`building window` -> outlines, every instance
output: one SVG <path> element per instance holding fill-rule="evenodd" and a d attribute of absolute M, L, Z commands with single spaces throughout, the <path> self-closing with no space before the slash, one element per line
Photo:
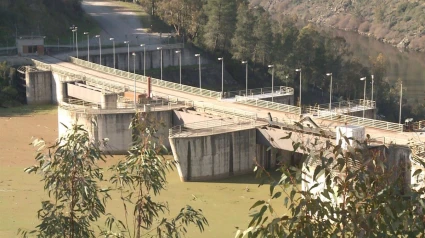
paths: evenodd
<path fill-rule="evenodd" d="M 37 46 L 28 46 L 28 53 L 37 53 Z"/>

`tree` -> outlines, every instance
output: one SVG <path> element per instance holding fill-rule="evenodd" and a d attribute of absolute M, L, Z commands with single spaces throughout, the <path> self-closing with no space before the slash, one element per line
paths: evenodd
<path fill-rule="evenodd" d="M 38 217 L 42 222 L 32 231 L 20 230 L 20 234 L 24 237 L 30 236 L 43 237 L 96 237 L 92 223 L 98 220 L 101 215 L 105 214 L 105 207 L 106 201 L 109 197 L 108 193 L 108 189 L 101 189 L 97 183 L 103 180 L 103 175 L 102 170 L 96 163 L 100 161 L 105 161 L 105 155 L 99 150 L 99 144 L 95 143 L 90 139 L 87 131 L 83 129 L 81 125 L 74 125 L 70 128 L 67 128 L 67 134 L 63 136 L 53 145 L 47 148 L 49 152 L 42 154 L 46 150 L 44 141 L 40 140 L 34 140 L 33 145 L 38 148 L 38 153 L 35 158 L 37 165 L 26 168 L 24 172 L 31 173 L 38 173 L 42 175 L 42 180 L 44 183 L 44 190 L 48 193 L 49 199 L 42 202 L 42 207 L 38 212 Z"/>
<path fill-rule="evenodd" d="M 236 14 L 236 5 L 235 0 L 209 0 L 205 7 L 205 12 L 208 19 L 207 23 L 204 28 L 204 43 L 207 49 L 214 51 L 218 50 L 223 51 L 230 49 L 230 42 L 233 36 L 235 30 Z"/>
<path fill-rule="evenodd" d="M 237 19 L 235 31 L 234 35 L 231 41 L 232 43 L 232 50 L 233 58 L 239 60 L 247 60 L 252 58 L 253 50 L 255 46 L 255 39 L 253 33 L 254 21 L 254 17 L 252 11 L 250 10 L 247 2 L 244 2 L 239 5 L 237 12 Z"/>
<path fill-rule="evenodd" d="M 254 54 L 253 61 L 258 62 L 264 65 L 268 62 L 270 62 L 271 56 L 271 50 L 273 42 L 273 35 L 271 25 L 270 15 L 262 8 L 258 7 L 256 11 L 258 15 L 255 24 L 253 33 L 256 40 L 255 41 L 256 43 L 254 49 Z"/>
<path fill-rule="evenodd" d="M 110 182 L 115 185 L 121 196 L 120 198 L 123 204 L 123 209 L 125 213 L 125 221 L 116 220 L 113 215 L 108 218 L 106 223 L 109 230 L 101 233 L 109 237 L 180 237 L 187 232 L 186 226 L 193 224 L 198 227 L 201 232 L 204 230 L 204 226 L 208 224 L 207 219 L 203 216 L 201 211 L 188 206 L 182 208 L 178 214 L 172 219 L 161 218 L 162 214 L 169 210 L 167 203 L 154 202 L 154 196 L 160 195 L 161 191 L 165 189 L 166 181 L 166 173 L 175 166 L 175 162 L 165 159 L 162 155 L 165 149 L 160 142 L 160 138 L 155 138 L 155 133 L 158 129 L 160 125 L 154 118 L 145 113 L 138 113 L 133 119 L 131 126 L 133 133 L 133 145 L 130 150 L 124 161 L 120 161 L 110 169 L 115 174 L 111 177 Z M 133 230 L 128 222 L 129 218 L 134 226 Z M 130 216 L 128 213 L 129 209 L 134 213 Z"/>
<path fill-rule="evenodd" d="M 301 166 L 280 163 L 278 170 L 282 176 L 275 180 L 267 172 L 257 166 L 257 175 L 267 174 L 270 179 L 270 193 L 267 200 L 260 200 L 254 203 L 252 207 L 251 221 L 246 230 L 237 232 L 236 237 L 377 237 L 423 237 L 425 229 L 424 215 L 425 203 L 425 190 L 419 179 L 419 175 L 423 173 L 425 166 L 423 159 L 416 157 L 411 161 L 407 158 L 398 161 L 387 158 L 384 151 L 374 148 L 368 148 L 367 141 L 357 141 L 351 146 L 348 138 L 344 137 L 335 144 L 328 140 L 319 143 L 320 140 L 301 140 L 294 139 L 292 143 L 294 150 L 300 152 Z M 278 214 L 273 207 L 275 203 L 284 205 L 288 210 L 288 214 Z M 409 168 L 412 161 L 418 165 L 413 173 L 412 185 L 406 182 L 410 177 Z M 345 150 L 342 145 L 343 141 L 348 144 Z M 293 138 L 290 133 L 285 139 Z M 304 180 L 310 177 L 309 183 Z"/>

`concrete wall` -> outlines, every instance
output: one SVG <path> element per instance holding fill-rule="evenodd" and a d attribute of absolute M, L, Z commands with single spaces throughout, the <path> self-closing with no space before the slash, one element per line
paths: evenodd
<path fill-rule="evenodd" d="M 67 83 L 64 81 L 70 76 L 66 76 L 53 72 L 52 75 L 52 102 L 56 104 L 60 104 L 59 103 L 64 101 L 64 98 L 68 97 L 67 96 Z"/>
<path fill-rule="evenodd" d="M 32 72 L 27 70 L 25 78 L 26 82 L 26 96 L 28 104 L 32 104 L 51 103 L 52 101 L 52 75 L 51 71 L 36 71 Z"/>
<path fill-rule="evenodd" d="M 59 107 L 58 114 L 59 130 L 59 136 L 62 136 L 66 131 L 66 130 L 62 123 L 69 127 L 73 124 L 82 124 L 89 133 L 91 138 L 101 143 L 103 139 L 108 138 L 108 144 L 102 147 L 105 152 L 109 152 L 115 154 L 125 154 L 132 143 L 132 130 L 128 128 L 135 113 L 115 113 L 93 114 L 68 110 Z M 153 117 L 153 120 L 161 123 L 156 135 L 165 146 L 169 148 L 168 134 L 172 124 L 172 117 L 171 115 L 172 111 L 158 111 L 154 112 L 149 112 L 148 115 Z"/>
<path fill-rule="evenodd" d="M 174 53 L 177 50 L 182 50 L 182 65 L 198 65 L 198 58 L 193 55 L 199 53 L 189 49 L 163 49 L 162 52 L 163 64 L 163 68 L 170 66 L 179 66 L 179 54 Z M 146 57 L 145 55 L 146 62 L 145 66 L 146 70 L 156 68 L 160 68 L 161 62 L 161 50 L 153 50 L 151 51 L 146 51 Z M 116 69 L 127 70 L 128 68 L 128 53 L 126 52 L 124 53 L 116 53 Z M 144 64 L 143 49 L 141 47 L 141 51 L 137 52 L 135 57 L 136 61 L 135 65 L 136 67 L 136 71 L 143 71 Z M 113 53 L 105 54 L 102 51 L 102 65 L 110 67 L 113 67 Z M 99 55 L 94 55 L 90 54 L 90 61 L 95 63 L 99 63 Z M 134 65 L 132 53 L 130 50 L 130 71 L 132 72 L 134 68 Z M 201 56 L 201 64 L 210 64 L 212 60 L 210 60 Z M 85 56 L 80 58 L 86 59 L 88 57 Z"/>
<path fill-rule="evenodd" d="M 170 138 L 171 148 L 175 159 L 178 163 L 177 166 L 181 181 L 197 181 L 230 176 L 249 172 L 253 170 L 254 159 L 256 156 L 256 129 L 248 129 L 239 131 L 213 135 L 185 138 Z"/>

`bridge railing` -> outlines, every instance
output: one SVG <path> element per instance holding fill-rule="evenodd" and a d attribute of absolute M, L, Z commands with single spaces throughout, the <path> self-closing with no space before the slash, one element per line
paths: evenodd
<path fill-rule="evenodd" d="M 290 87 L 280 86 L 275 86 L 272 90 L 272 87 L 258 88 L 252 89 L 248 89 L 248 96 L 253 96 L 257 95 L 270 94 L 273 92 L 277 95 L 293 95 L 294 93 L 294 89 Z M 223 97 L 226 98 L 231 98 L 237 96 L 245 96 L 246 92 L 246 90 L 238 90 L 234 91 L 228 91 L 224 93 Z"/>
<path fill-rule="evenodd" d="M 257 114 L 255 113 L 245 111 L 237 109 L 226 107 L 218 106 L 213 104 L 195 101 L 192 101 L 192 105 L 191 106 L 195 107 L 198 110 L 207 113 L 216 113 L 220 115 L 229 116 L 234 116 L 242 118 L 247 118 L 253 120 L 257 120 Z"/>
<path fill-rule="evenodd" d="M 385 130 L 397 132 L 402 132 L 403 130 L 403 125 L 401 124 L 371 119 L 365 118 L 346 115 L 340 114 L 330 114 L 326 115 L 320 116 L 321 119 L 337 121 L 342 122 L 344 122 L 348 124 L 362 126 Z"/>
<path fill-rule="evenodd" d="M 201 89 L 199 88 L 167 81 L 154 78 L 151 78 L 152 85 L 183 92 L 201 96 L 205 97 L 216 98 L 221 98 L 221 92 L 211 91 L 213 90 Z M 142 75 L 134 74 L 126 71 L 115 69 L 110 67 L 104 66 L 83 60 L 72 57 L 70 57 L 70 61 L 75 64 L 92 69 L 114 75 L 125 78 L 127 78 L 145 83 L 147 83 L 147 77 Z"/>
<path fill-rule="evenodd" d="M 223 133 L 228 132 L 245 129 L 253 128 L 257 125 L 252 121 L 239 121 L 237 122 L 221 120 L 212 120 L 200 122 L 184 124 L 183 125 L 175 126 L 169 129 L 169 138 L 176 137 L 202 136 L 218 133 Z"/>
<path fill-rule="evenodd" d="M 307 106 L 303 108 L 305 112 L 313 115 L 317 115 L 319 116 L 322 114 L 326 115 L 330 113 L 343 114 L 360 111 L 372 109 L 376 108 L 376 103 L 375 101 L 359 99 L 358 100 L 354 100 L 335 102 L 330 105 L 331 106 L 331 110 L 329 112 L 329 103 L 327 104 L 323 104 L 312 106 Z"/>
<path fill-rule="evenodd" d="M 263 108 L 285 112 L 295 114 L 300 114 L 300 107 L 285 104 L 268 101 L 264 100 L 246 97 L 240 96 L 236 96 L 235 98 L 237 103 L 245 104 Z"/>

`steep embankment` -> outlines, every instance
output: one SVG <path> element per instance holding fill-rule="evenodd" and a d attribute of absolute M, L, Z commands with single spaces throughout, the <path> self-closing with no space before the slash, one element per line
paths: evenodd
<path fill-rule="evenodd" d="M 286 15 L 295 15 L 301 19 L 315 23 L 331 27 L 349 31 L 353 31 L 372 37 L 389 44 L 402 48 L 406 48 L 421 51 L 425 51 L 425 2 L 416 0 L 316 0 L 312 1 L 290 0 L 249 0 L 253 4 L 259 4 L 271 12 L 274 16 L 279 17 Z"/>
<path fill-rule="evenodd" d="M 16 36 L 29 35 L 45 35 L 48 42 L 57 42 L 58 38 L 68 43 L 70 34 L 69 27 L 73 25 L 86 26 L 84 30 L 88 30 L 93 27 L 91 19 L 86 17 L 81 7 L 81 0 L 0 0 L 0 45 L 5 46 L 7 42 L 10 46 Z"/>

